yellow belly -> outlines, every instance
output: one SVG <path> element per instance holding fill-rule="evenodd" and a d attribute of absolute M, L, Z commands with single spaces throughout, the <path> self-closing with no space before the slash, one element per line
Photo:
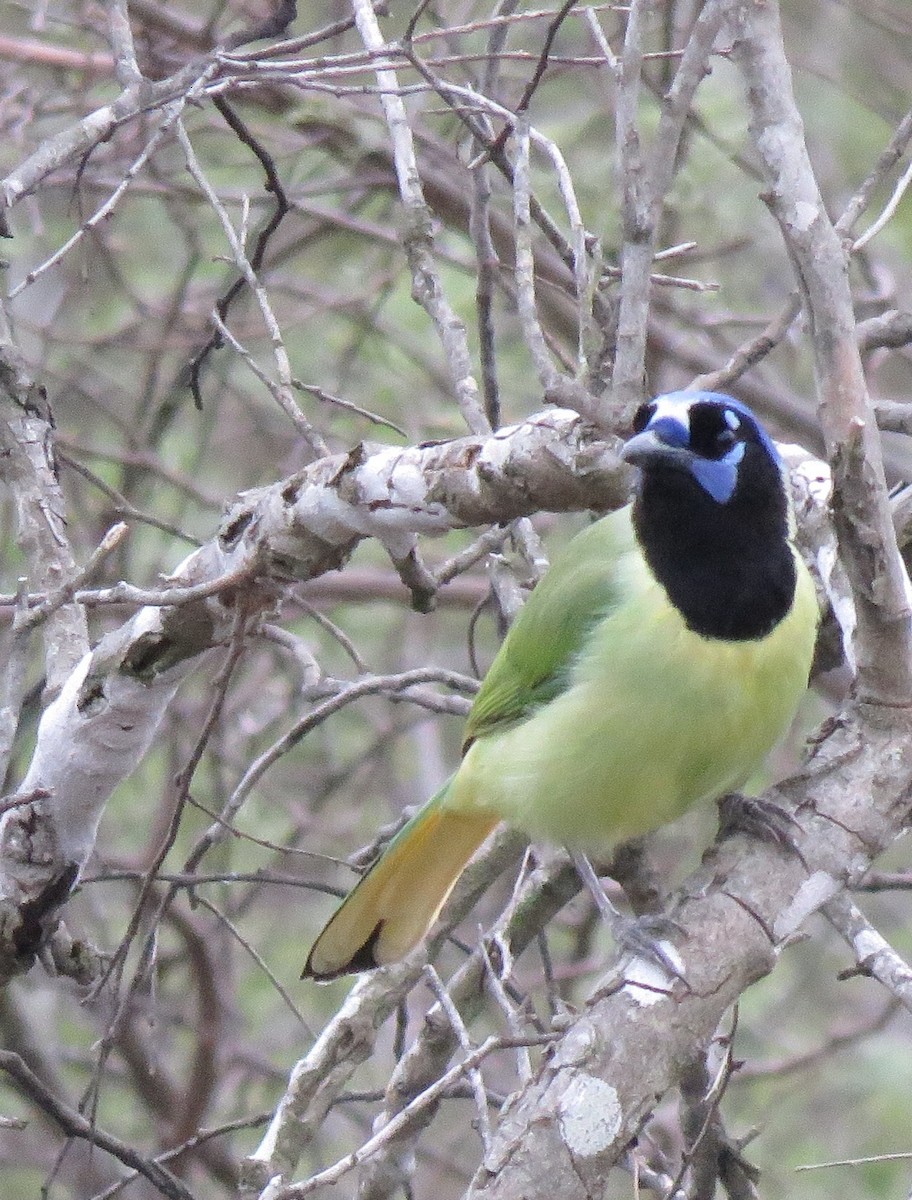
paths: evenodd
<path fill-rule="evenodd" d="M 709 640 L 690 631 L 655 582 L 600 623 L 570 673 L 567 690 L 520 723 L 480 738 L 471 746 L 450 787 L 446 807 L 489 810 L 535 838 L 597 852 L 674 819 L 700 800 L 710 800 L 742 785 L 786 732 L 807 685 L 816 629 L 816 597 L 807 572 L 800 565 L 795 602 L 791 613 L 764 639 L 752 643 Z"/>

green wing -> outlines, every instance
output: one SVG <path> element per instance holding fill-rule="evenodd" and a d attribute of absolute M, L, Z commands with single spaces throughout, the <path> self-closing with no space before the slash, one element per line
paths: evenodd
<path fill-rule="evenodd" d="M 467 719 L 463 750 L 479 737 L 520 720 L 565 690 L 568 668 L 582 648 L 593 625 L 623 600 L 623 584 L 617 568 L 621 558 L 636 548 L 628 507 L 599 520 L 576 535 L 559 553 L 531 595 L 507 635 L 482 684 Z"/>

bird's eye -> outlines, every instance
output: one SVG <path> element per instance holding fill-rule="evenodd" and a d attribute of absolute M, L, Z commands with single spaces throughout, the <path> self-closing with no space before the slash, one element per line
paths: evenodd
<path fill-rule="evenodd" d="M 690 412 L 690 445 L 693 452 L 708 460 L 717 460 L 723 458 L 743 436 L 742 421 L 736 412 L 716 404 L 702 402 L 694 405 Z"/>
<path fill-rule="evenodd" d="M 649 402 L 640 406 L 637 410 L 633 418 L 632 424 L 633 432 L 637 434 L 641 433 L 646 427 L 656 411 L 656 406 L 654 402 Z"/>

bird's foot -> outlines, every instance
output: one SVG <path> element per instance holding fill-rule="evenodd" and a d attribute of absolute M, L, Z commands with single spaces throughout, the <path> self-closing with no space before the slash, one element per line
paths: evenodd
<path fill-rule="evenodd" d="M 616 913 L 617 920 L 611 924 L 611 932 L 621 952 L 656 966 L 668 976 L 687 985 L 680 958 L 674 953 L 673 938 L 684 933 L 683 927 L 671 917 L 663 914 L 648 914 L 633 918 Z"/>
<path fill-rule="evenodd" d="M 662 914 L 649 914 L 634 918 L 624 916 L 612 904 L 588 858 L 583 854 L 572 852 L 573 862 L 580 877 L 592 896 L 602 918 L 607 924 L 616 943 L 621 951 L 656 966 L 671 978 L 687 983 L 679 958 L 672 957 L 673 945 L 666 949 L 662 943 L 670 943 L 674 935 L 682 935 L 683 929 L 673 918 Z"/>
<path fill-rule="evenodd" d="M 792 853 L 804 861 L 793 835 L 802 828 L 791 814 L 779 806 L 760 797 L 746 796 L 740 793 L 732 793 L 721 798 L 718 805 L 720 819 L 717 840 L 720 841 L 739 833 L 776 846 Z"/>

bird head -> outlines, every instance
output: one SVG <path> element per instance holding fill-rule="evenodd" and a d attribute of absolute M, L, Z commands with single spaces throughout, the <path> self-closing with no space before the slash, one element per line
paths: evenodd
<path fill-rule="evenodd" d="M 620 457 L 642 469 L 645 474 L 667 478 L 683 473 L 691 479 L 717 504 L 726 505 L 738 494 L 749 491 L 761 483 L 776 490 L 781 486 L 782 463 L 772 440 L 746 405 L 726 395 L 704 391 L 682 392 L 663 394 L 641 406 L 634 417 L 634 435 L 623 447 Z"/>
<path fill-rule="evenodd" d="M 622 449 L 622 457 L 641 469 L 632 514 L 637 540 L 648 566 L 690 628 L 706 636 L 728 640 L 749 640 L 766 635 L 789 610 L 796 585 L 796 567 L 789 541 L 794 526 L 783 467 L 772 440 L 746 406 L 727 396 L 708 392 L 677 392 L 662 395 L 639 409 L 634 422 L 635 433 Z"/>

